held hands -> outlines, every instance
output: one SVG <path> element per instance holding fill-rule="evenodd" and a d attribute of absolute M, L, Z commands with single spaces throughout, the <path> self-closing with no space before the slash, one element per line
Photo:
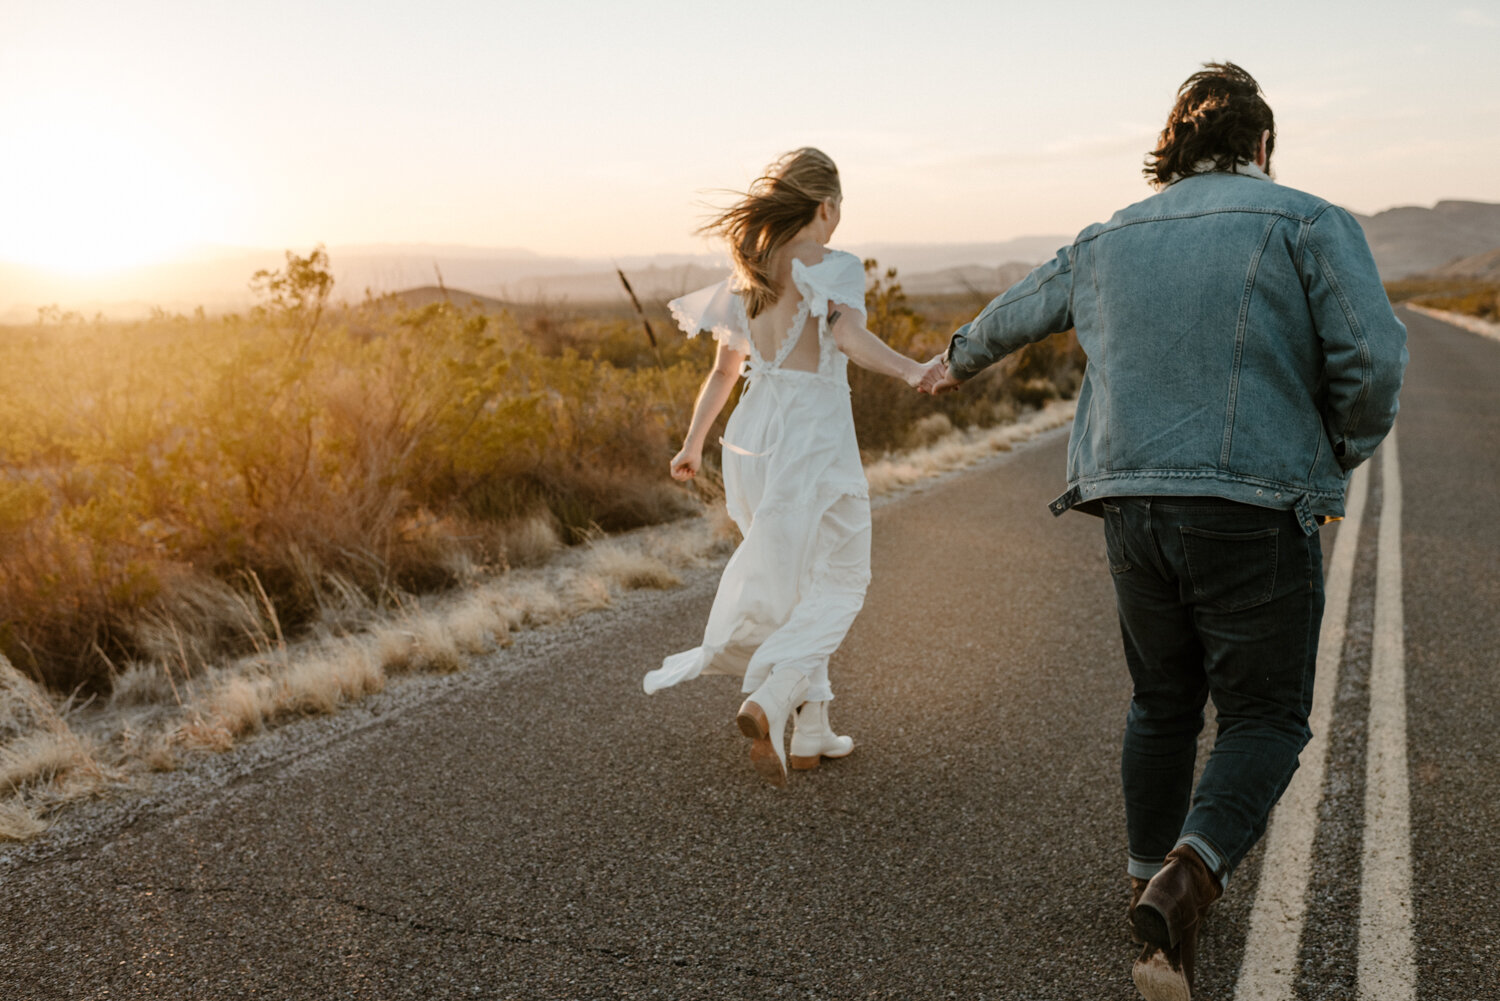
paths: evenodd
<path fill-rule="evenodd" d="M 939 354 L 929 361 L 920 381 L 916 386 L 919 392 L 934 395 L 939 395 L 956 390 L 961 385 L 960 381 L 953 377 L 948 368 L 943 353 Z"/>

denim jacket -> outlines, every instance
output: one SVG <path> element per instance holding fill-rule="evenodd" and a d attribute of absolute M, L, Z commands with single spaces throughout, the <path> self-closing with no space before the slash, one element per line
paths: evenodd
<path fill-rule="evenodd" d="M 1239 171 L 1192 175 L 1080 232 L 1072 244 L 999 297 L 953 335 L 946 357 L 953 375 L 963 380 L 1024 345 L 1074 326 L 1088 360 L 1068 449 L 1068 490 L 1051 505 L 1054 515 L 1073 508 L 1097 514 L 1103 497 L 1135 495 L 1206 495 L 1291 511 L 1310 535 L 1326 517 L 1342 515 L 1347 474 L 1371 455 L 1393 424 L 1407 355 L 1405 329 L 1390 306 L 1363 232 L 1349 213 L 1311 195 L 1278 185 L 1252 167 Z"/>

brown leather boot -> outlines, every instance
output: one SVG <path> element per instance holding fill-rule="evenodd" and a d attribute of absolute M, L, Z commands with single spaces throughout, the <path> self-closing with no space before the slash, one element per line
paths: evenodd
<path fill-rule="evenodd" d="M 1196 852 L 1189 846 L 1181 845 L 1168 854 L 1165 866 L 1148 884 L 1134 908 L 1133 926 L 1145 944 L 1133 967 L 1132 974 L 1137 988 L 1147 1001 L 1191 1001 L 1195 973 L 1197 936 L 1200 924 L 1209 907 L 1222 893 L 1220 886 Z"/>
<path fill-rule="evenodd" d="M 1136 907 L 1149 881 L 1145 879 L 1131 876 L 1129 880 L 1130 886 L 1130 900 L 1127 910 L 1126 920 L 1129 927 L 1132 940 L 1139 944 L 1145 944 L 1143 940 L 1135 929 L 1135 913 Z"/>

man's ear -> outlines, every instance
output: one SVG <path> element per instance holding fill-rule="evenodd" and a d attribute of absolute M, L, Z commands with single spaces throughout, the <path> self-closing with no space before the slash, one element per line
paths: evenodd
<path fill-rule="evenodd" d="M 1269 158 L 1268 146 L 1271 134 L 1270 130 L 1264 130 L 1261 137 L 1255 159 L 1256 165 L 1260 168 L 1264 170 L 1267 166 Z"/>

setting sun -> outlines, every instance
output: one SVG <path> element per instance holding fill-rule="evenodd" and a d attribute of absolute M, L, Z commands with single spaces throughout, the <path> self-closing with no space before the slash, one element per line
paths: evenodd
<path fill-rule="evenodd" d="M 0 170 L 0 186 L 10 194 L 0 227 L 0 259 L 56 271 L 79 273 L 123 268 L 152 263 L 205 238 L 204 218 L 214 209 L 211 187 L 193 176 L 190 166 L 174 155 L 171 145 L 137 125 L 55 99 L 34 102 L 0 128 L 0 144 L 10 152 Z"/>

